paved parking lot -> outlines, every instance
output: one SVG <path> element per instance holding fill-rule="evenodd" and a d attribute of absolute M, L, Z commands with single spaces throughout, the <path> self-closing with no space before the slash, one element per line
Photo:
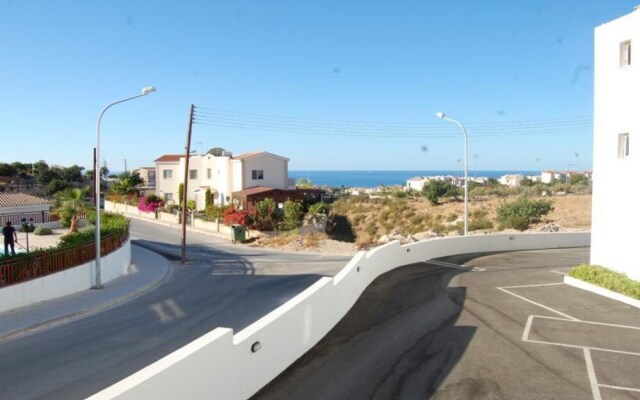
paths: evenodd
<path fill-rule="evenodd" d="M 564 284 L 561 279 L 568 269 L 588 260 L 589 249 L 572 249 L 512 252 L 489 255 L 464 255 L 403 267 L 380 277 L 367 290 L 345 318 L 321 342 L 257 395 L 256 399 L 592 399 L 640 399 L 640 310 Z"/>

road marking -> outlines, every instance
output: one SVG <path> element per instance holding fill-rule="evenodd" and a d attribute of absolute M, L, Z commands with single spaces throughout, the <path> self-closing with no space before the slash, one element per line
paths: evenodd
<path fill-rule="evenodd" d="M 524 331 L 523 330 L 522 341 L 527 341 L 529 334 L 534 315 L 530 315 L 527 320 Z"/>
<path fill-rule="evenodd" d="M 640 330 L 640 327 L 636 326 L 632 326 L 616 324 L 597 322 L 593 321 L 577 320 L 577 318 L 574 322 L 588 324 L 606 326 L 621 328 L 629 329 Z M 549 319 L 562 321 L 566 321 L 566 319 L 554 317 L 535 315 L 533 316 L 535 317 L 543 319 Z"/>
<path fill-rule="evenodd" d="M 424 262 L 428 263 L 433 264 L 440 266 L 457 269 L 461 269 L 466 271 L 479 272 L 485 271 L 485 269 L 477 267 L 472 267 L 461 265 L 446 262 L 437 260 L 427 260 Z"/>
<path fill-rule="evenodd" d="M 517 288 L 523 288 L 536 287 L 553 286 L 560 285 L 564 285 L 564 282 L 559 282 L 555 283 L 535 284 L 528 285 L 508 286 L 497 287 L 499 288 L 497 289 L 504 288 L 508 289 Z"/>
<path fill-rule="evenodd" d="M 610 385 L 603 384 L 599 384 L 599 387 L 602 387 L 611 389 L 627 391 L 640 392 L 640 388 L 623 387 Z"/>
<path fill-rule="evenodd" d="M 594 400 L 602 400 L 601 394 L 599 388 L 591 355 L 590 350 L 586 348 L 583 349 L 587 371 Z"/>
<path fill-rule="evenodd" d="M 533 301 L 524 297 L 509 291 L 504 287 L 496 287 L 500 290 L 515 297 L 527 302 L 555 313 L 573 321 L 578 321 L 578 319 L 547 306 Z M 536 285 L 520 286 L 525 287 L 544 286 L 559 285 L 557 284 L 548 284 L 544 285 Z M 516 288 L 512 286 L 511 288 Z M 559 283 L 562 284 L 564 283 Z"/>
<path fill-rule="evenodd" d="M 563 272 L 560 270 L 550 270 L 548 271 L 554 273 L 559 274 L 565 276 L 569 275 L 568 274 L 564 272 Z"/>

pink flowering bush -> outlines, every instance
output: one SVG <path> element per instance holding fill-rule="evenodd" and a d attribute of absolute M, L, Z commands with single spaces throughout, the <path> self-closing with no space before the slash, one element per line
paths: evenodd
<path fill-rule="evenodd" d="M 138 207 L 139 210 L 145 212 L 155 212 L 157 208 L 161 208 L 164 204 L 164 202 L 160 197 L 153 195 L 144 196 L 139 198 Z"/>

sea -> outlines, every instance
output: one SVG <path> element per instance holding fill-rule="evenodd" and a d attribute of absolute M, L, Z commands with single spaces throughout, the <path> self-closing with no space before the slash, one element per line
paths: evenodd
<path fill-rule="evenodd" d="M 320 170 L 306 171 L 299 170 L 295 171 L 289 171 L 289 177 L 296 181 L 301 178 L 309 179 L 313 185 L 319 186 L 342 187 L 360 187 L 365 188 L 369 187 L 401 185 L 404 186 L 409 178 L 420 176 L 454 176 L 461 177 L 464 175 L 463 171 L 457 170 L 373 170 L 369 171 L 361 170 Z M 502 176 L 508 174 L 539 175 L 539 171 L 517 170 L 471 170 L 467 172 L 470 178 L 477 177 L 486 177 L 498 179 Z"/>

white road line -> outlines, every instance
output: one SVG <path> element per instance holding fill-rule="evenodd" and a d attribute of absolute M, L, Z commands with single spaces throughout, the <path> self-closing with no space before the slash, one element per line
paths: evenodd
<path fill-rule="evenodd" d="M 549 270 L 549 272 L 550 272 L 562 275 L 564 276 L 568 275 L 567 273 L 557 270 Z"/>
<path fill-rule="evenodd" d="M 555 283 L 536 284 L 528 285 L 508 286 L 498 287 L 498 289 L 503 288 L 509 289 L 518 288 L 538 287 L 550 286 L 563 285 L 564 285 L 564 282 L 559 282 Z"/>
<path fill-rule="evenodd" d="M 547 306 L 533 301 L 522 296 L 516 294 L 509 291 L 503 287 L 496 287 L 500 290 L 515 297 L 532 304 L 540 307 L 574 321 L 579 321 L 578 319 Z M 535 286 L 550 286 L 548 285 L 532 285 Z M 550 284 L 553 285 L 559 285 L 557 284 Z M 562 282 L 558 284 L 563 284 Z M 529 287 L 531 286 L 526 286 Z"/>
<path fill-rule="evenodd" d="M 527 320 L 524 331 L 522 337 L 522 341 L 527 341 L 528 339 L 529 334 L 533 319 L 535 317 L 534 315 L 530 315 Z"/>
<path fill-rule="evenodd" d="M 574 322 L 580 323 L 597 325 L 606 326 L 629 329 L 640 330 L 640 327 L 636 326 L 631 326 L 616 324 L 605 323 L 592 321 L 578 320 L 573 321 Z M 554 317 L 535 315 L 533 316 L 538 318 L 545 319 L 549 319 L 562 321 L 566 321 L 566 319 Z"/>
<path fill-rule="evenodd" d="M 591 388 L 594 400 L 602 400 L 601 394 L 599 388 L 591 355 L 589 348 L 583 348 L 584 353 L 588 376 L 590 381 Z"/>
<path fill-rule="evenodd" d="M 599 387 L 602 387 L 612 389 L 627 391 L 640 392 L 640 388 L 623 387 L 610 385 L 603 384 L 599 384 Z"/>
<path fill-rule="evenodd" d="M 473 267 L 455 264 L 436 260 L 427 260 L 424 262 L 434 264 L 440 266 L 452 268 L 456 269 L 460 269 L 468 271 L 479 272 L 485 271 L 485 269 L 477 267 Z"/>
<path fill-rule="evenodd" d="M 592 351 L 599 351 L 620 354 L 636 356 L 640 356 L 640 353 L 634 352 L 630 352 L 621 350 L 617 350 L 594 347 L 577 345 L 576 345 L 546 341 L 542 341 L 530 339 L 526 339 L 525 342 L 532 343 L 543 344 L 557 346 L 572 348 L 584 349 L 588 349 Z"/>

